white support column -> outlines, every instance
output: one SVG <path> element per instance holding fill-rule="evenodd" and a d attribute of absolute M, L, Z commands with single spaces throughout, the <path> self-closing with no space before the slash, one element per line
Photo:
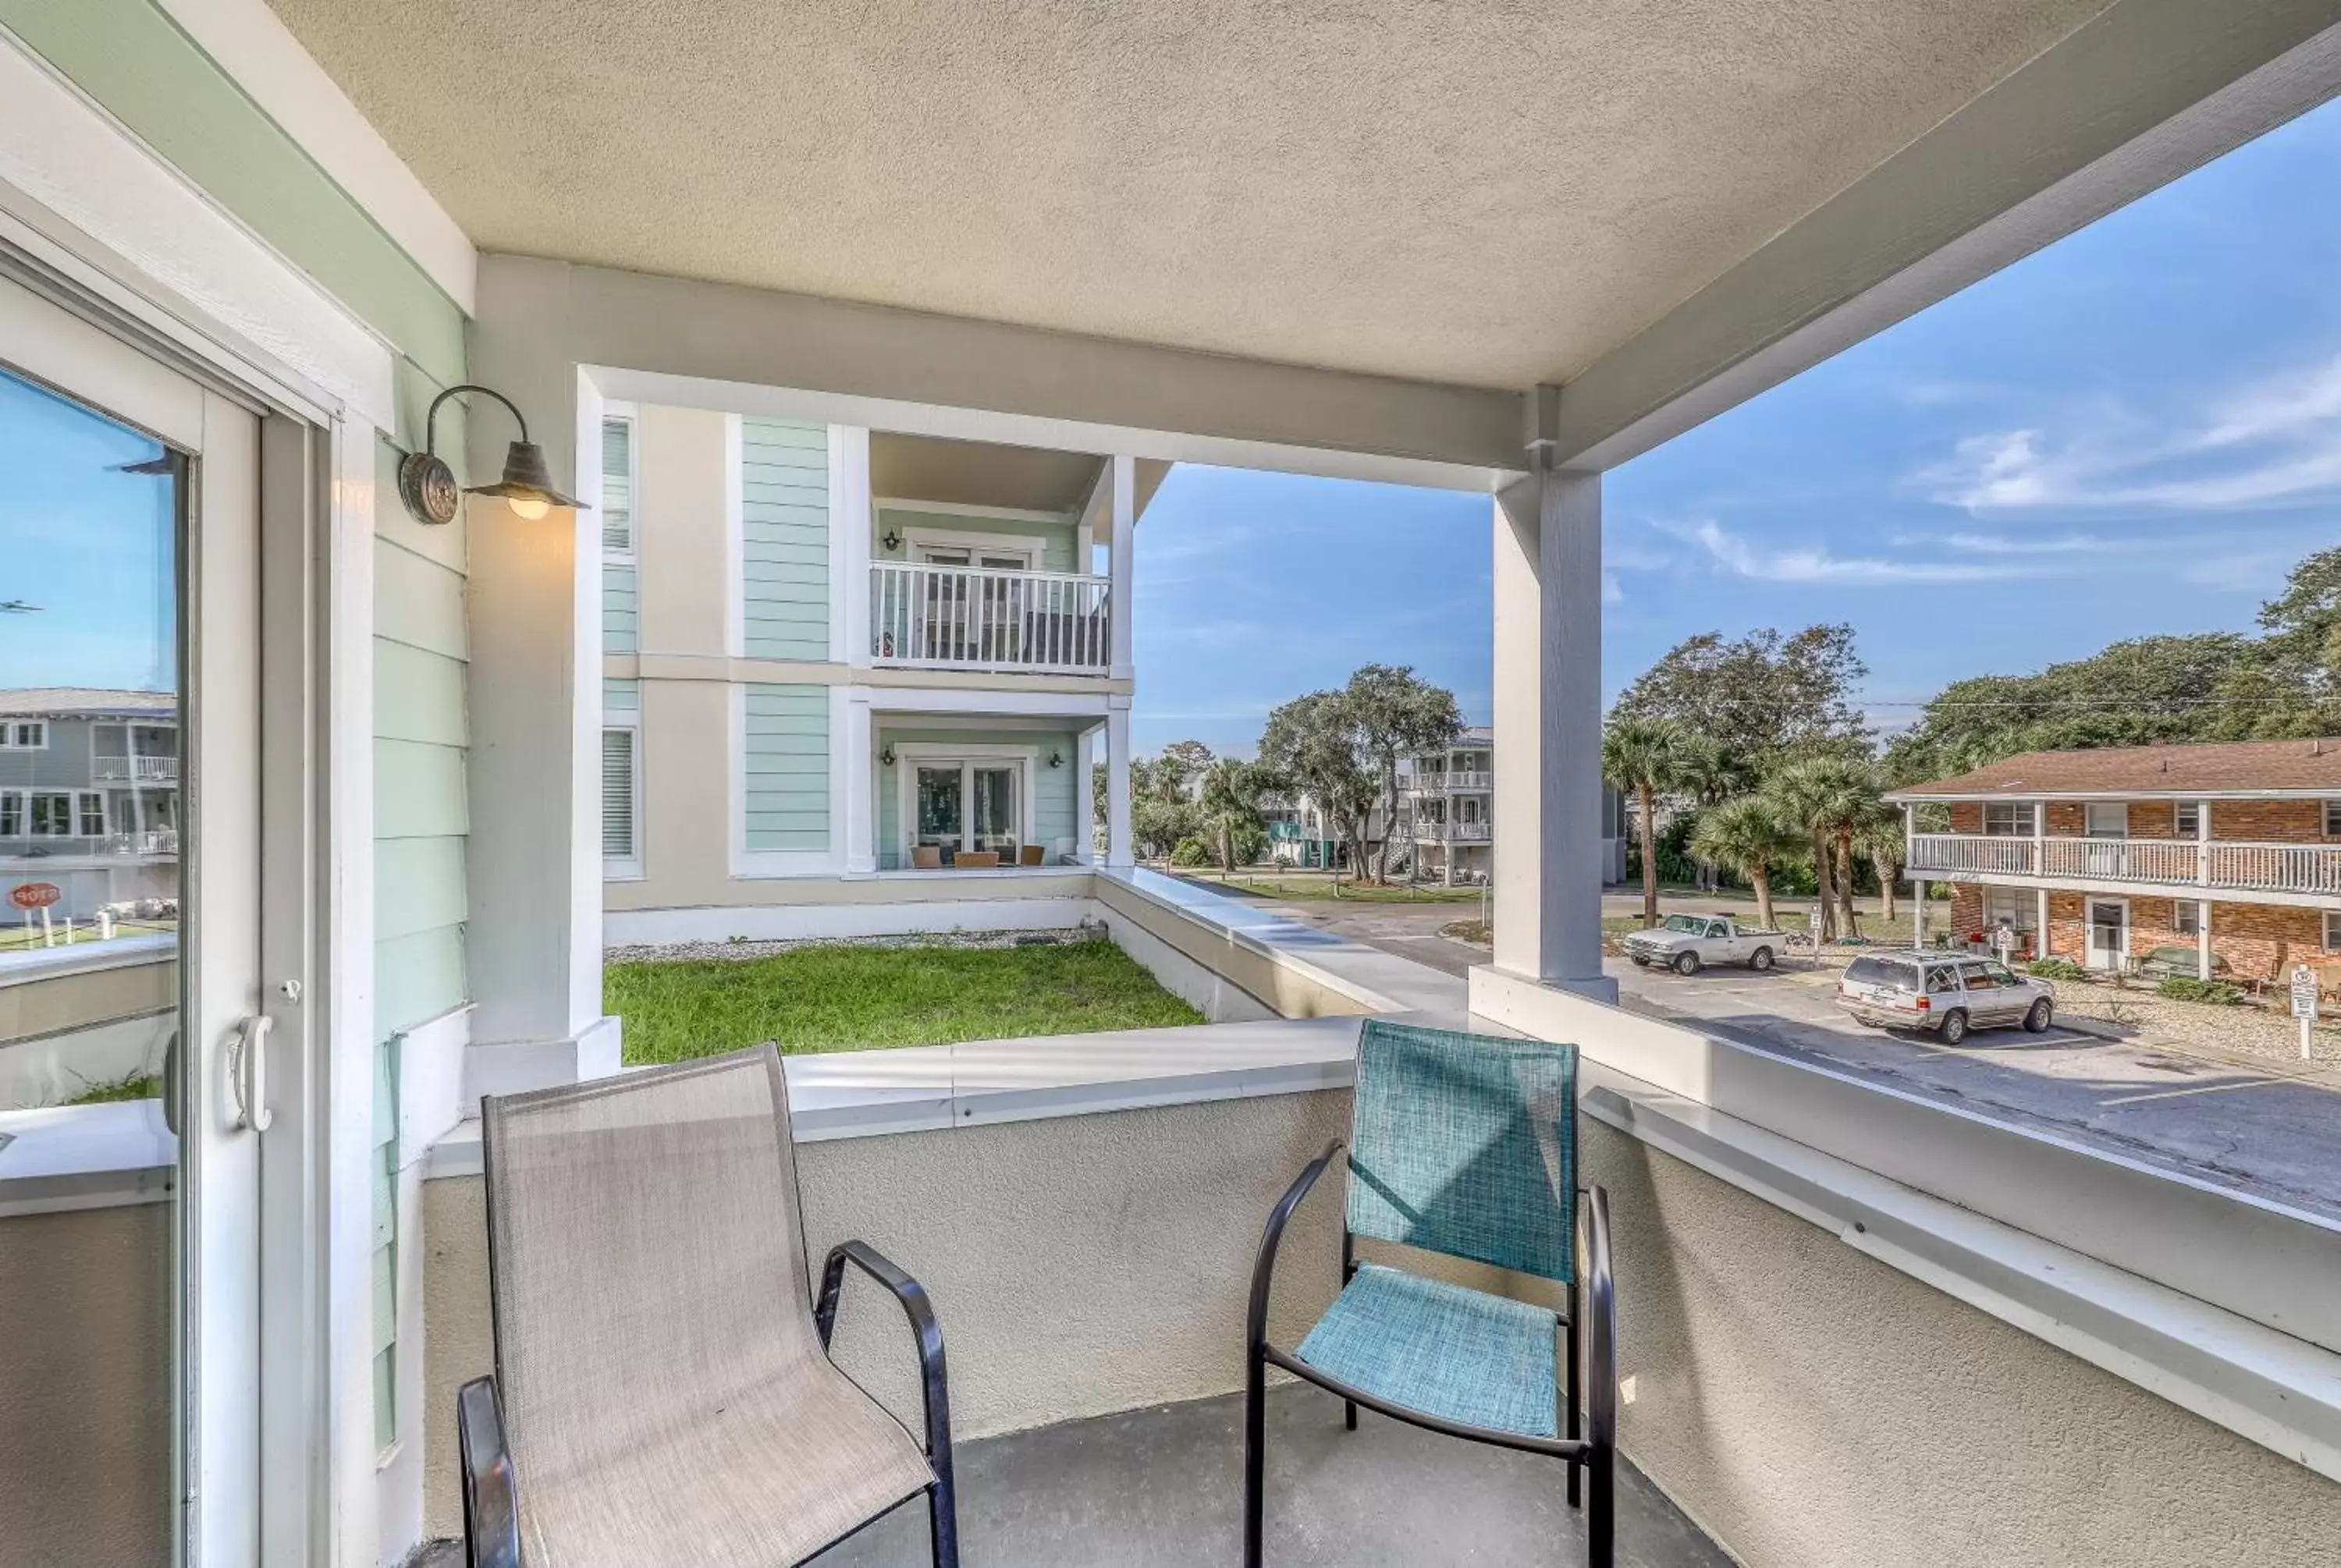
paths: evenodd
<path fill-rule="evenodd" d="M 1109 710 L 1107 724 L 1108 797 L 1108 846 L 1106 864 L 1111 868 L 1126 868 L 1134 865 L 1130 777 L 1130 712 L 1126 699 L 1118 698 Z"/>
<path fill-rule="evenodd" d="M 599 829 L 602 665 L 599 461 L 576 463 L 574 454 L 600 452 L 601 396 L 573 365 L 506 362 L 489 347 L 473 360 L 480 381 L 506 392 L 531 415 L 559 485 L 569 485 L 587 506 L 530 521 L 488 497 L 469 501 L 469 800 L 467 955 L 475 1008 L 463 1098 L 602 1076 L 619 1067 L 619 1022 L 602 1011 L 602 868 Z M 495 473 L 516 431 L 503 408 L 478 398 L 467 421 L 469 471 Z"/>
<path fill-rule="evenodd" d="M 872 662 L 872 591 L 870 565 L 872 525 L 870 462 L 870 431 L 863 426 L 831 425 L 831 543 L 839 580 L 836 610 L 837 639 L 832 652 L 852 667 L 867 668 Z"/>
<path fill-rule="evenodd" d="M 847 876 L 867 876 L 876 871 L 874 792 L 875 764 L 870 698 L 867 690 L 850 690 L 846 699 L 844 735 L 846 790 L 843 817 L 845 827 L 844 864 Z"/>
<path fill-rule="evenodd" d="M 1075 858 L 1083 865 L 1094 865 L 1097 859 L 1097 805 L 1093 779 L 1096 763 L 1097 742 L 1101 727 L 1093 726 L 1081 731 L 1077 739 L 1078 793 L 1079 808 L 1075 815 L 1081 827 L 1076 839 Z"/>
<path fill-rule="evenodd" d="M 1134 676 L 1132 601 L 1135 510 L 1135 459 L 1126 453 L 1111 457 L 1110 598 L 1111 676 L 1129 680 Z"/>
<path fill-rule="evenodd" d="M 2197 880 L 2199 885 L 2208 886 L 2212 803 L 2208 799 L 2197 801 Z M 2212 901 L 2206 898 L 2198 901 L 2198 928 L 2197 938 L 2198 977 L 2207 981 L 2212 978 L 2213 950 L 2211 939 L 2212 923 Z"/>
<path fill-rule="evenodd" d="M 2037 922 L 2038 928 L 2037 950 L 2041 958 L 2052 957 L 2050 936 L 2050 891 L 2045 887 L 2037 890 Z"/>
<path fill-rule="evenodd" d="M 1503 860 L 1494 876 L 1494 968 L 1507 975 L 1615 1001 L 1616 984 L 1603 976 L 1600 922 L 1602 874 L 1600 476 L 1591 472 L 1534 473 L 1499 491 L 1494 508 L 1494 777 L 1492 843 L 1502 846 Z"/>
<path fill-rule="evenodd" d="M 2198 927 L 2197 940 L 2198 977 L 2207 980 L 2212 978 L 2214 955 L 2211 938 L 2213 901 L 2207 899 L 2198 900 Z"/>

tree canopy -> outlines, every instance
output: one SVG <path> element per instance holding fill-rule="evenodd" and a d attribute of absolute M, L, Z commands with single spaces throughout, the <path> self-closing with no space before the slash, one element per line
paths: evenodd
<path fill-rule="evenodd" d="M 1622 692 L 1612 710 L 1615 717 L 1670 720 L 1717 745 L 1718 780 L 1698 792 L 1711 799 L 1751 785 L 1790 757 L 1828 750 L 1867 750 L 1868 734 L 1853 700 L 1854 687 L 1868 671 L 1855 651 L 1853 630 L 1849 624 L 1814 625 L 1786 638 L 1769 627 L 1728 642 L 1718 631 L 1700 634 L 1679 641 Z"/>
<path fill-rule="evenodd" d="M 1377 782 L 1360 755 L 1357 729 L 1343 692 L 1329 690 L 1308 694 L 1280 706 L 1270 713 L 1260 746 L 1260 760 L 1286 789 L 1311 797 L 1349 847 L 1352 867 L 1362 869 L 1366 862 L 1371 814 L 1378 794 Z"/>

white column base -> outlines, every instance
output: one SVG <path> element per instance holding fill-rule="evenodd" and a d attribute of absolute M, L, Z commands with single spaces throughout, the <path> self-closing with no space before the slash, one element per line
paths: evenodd
<path fill-rule="evenodd" d="M 1619 1004 L 1617 982 L 1607 976 L 1566 981 L 1550 981 L 1518 975 L 1491 965 L 1473 967 L 1468 973 L 1468 1012 L 1471 1017 L 1499 1024 L 1533 1037 L 1553 1039 L 1568 1037 L 1556 1020 L 1555 996 L 1583 998 L 1614 1007 Z"/>
<path fill-rule="evenodd" d="M 622 1067 L 622 1018 L 606 1015 L 566 1039 L 474 1043 L 466 1049 L 463 1067 L 463 1116 L 477 1116 L 481 1097 L 580 1082 L 614 1075 Z"/>

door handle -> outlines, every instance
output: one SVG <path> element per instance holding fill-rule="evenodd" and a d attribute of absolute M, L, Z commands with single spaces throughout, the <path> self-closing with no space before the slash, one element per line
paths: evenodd
<path fill-rule="evenodd" d="M 274 1116 L 266 1102 L 266 1042 L 273 1027 L 273 1018 L 264 1013 L 246 1017 L 240 1026 L 231 1052 L 230 1075 L 238 1107 L 234 1126 L 236 1130 L 267 1131 Z"/>

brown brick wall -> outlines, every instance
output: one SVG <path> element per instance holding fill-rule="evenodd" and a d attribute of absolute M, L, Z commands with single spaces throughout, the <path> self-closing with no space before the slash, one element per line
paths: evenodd
<path fill-rule="evenodd" d="M 2320 910 L 2280 906 L 2215 902 L 2212 910 L 2212 948 L 2232 977 L 2240 979 L 2278 979 L 2290 964 L 2323 957 L 2323 918 Z M 2129 953 L 2140 958 L 2163 946 L 2193 947 L 2196 938 L 2177 932 L 2174 899 L 2132 897 L 2130 906 Z M 2080 963 L 2086 959 L 2086 896 L 2077 892 L 2051 892 L 2049 955 Z"/>
<path fill-rule="evenodd" d="M 2049 928 L 2047 938 L 2046 956 L 2083 962 L 2086 953 L 2085 908 L 2083 896 L 2077 893 L 2051 891 L 2049 904 Z"/>
<path fill-rule="evenodd" d="M 1978 835 L 1982 832 L 1983 806 L 1978 802 L 1953 803 L 1949 808 L 1950 831 L 1959 834 Z"/>
<path fill-rule="evenodd" d="M 2133 801 L 2127 807 L 2127 826 L 2128 834 L 2135 838 L 2165 839 L 2177 838 L 2175 803 L 2168 801 Z"/>
<path fill-rule="evenodd" d="M 2316 800 L 2222 800 L 2210 802 L 2212 837 L 2220 840 L 2319 843 L 2339 841 L 2324 835 L 2323 802 Z"/>
<path fill-rule="evenodd" d="M 1983 897 L 1982 890 L 1977 885 L 1953 883 L 1950 902 L 1950 928 L 1956 937 L 1965 938 L 1981 928 Z"/>

